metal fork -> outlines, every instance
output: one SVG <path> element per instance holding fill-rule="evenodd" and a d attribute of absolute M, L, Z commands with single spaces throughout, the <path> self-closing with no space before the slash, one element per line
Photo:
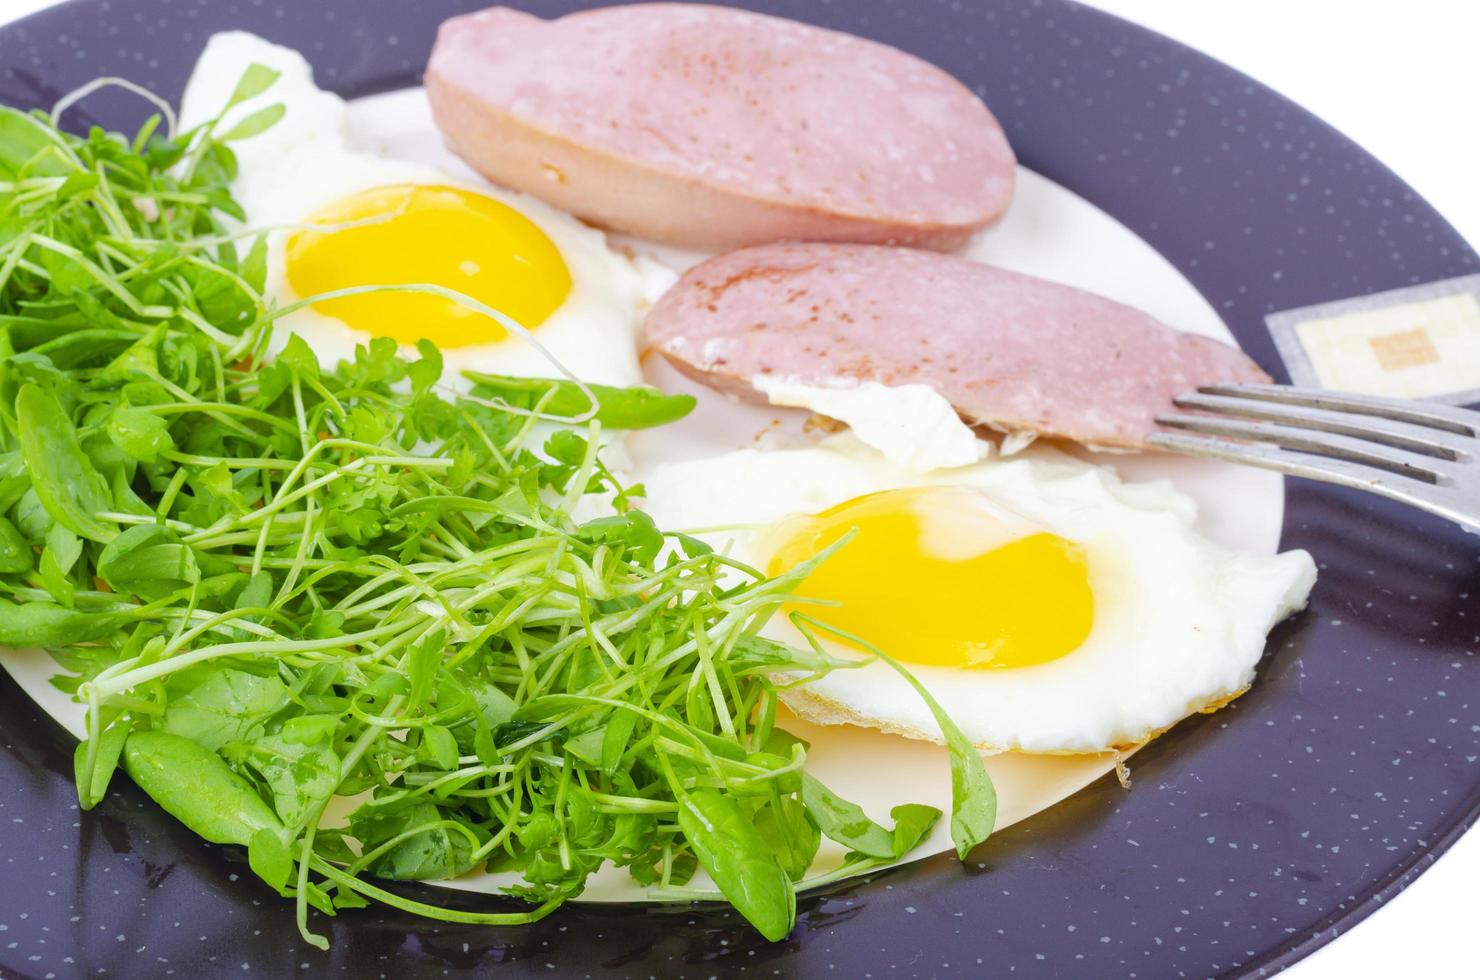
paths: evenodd
<path fill-rule="evenodd" d="M 1438 404 L 1272 385 L 1207 386 L 1173 400 L 1177 407 L 1207 414 L 1170 414 L 1157 417 L 1158 424 L 1188 432 L 1150 434 L 1146 443 L 1158 449 L 1245 464 L 1376 493 L 1445 517 L 1473 531 L 1480 531 L 1480 412 Z"/>

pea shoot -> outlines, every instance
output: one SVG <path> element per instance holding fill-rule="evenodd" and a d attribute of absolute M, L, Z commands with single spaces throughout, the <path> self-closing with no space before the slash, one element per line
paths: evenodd
<path fill-rule="evenodd" d="M 764 639 L 759 632 L 811 566 L 770 579 L 684 535 L 665 533 L 640 509 L 641 487 L 625 486 L 601 460 L 602 431 L 665 424 L 692 409 L 692 399 L 557 380 L 473 376 L 467 395 L 449 395 L 438 350 L 424 342 L 413 359 L 380 337 L 331 370 L 296 336 L 270 354 L 275 307 L 264 297 L 267 249 L 229 194 L 237 163 L 229 144 L 273 125 L 282 107 L 180 133 L 166 105 L 135 134 L 63 132 L 53 115 L 0 107 L 0 644 L 46 647 L 64 671 L 53 682 L 86 706 L 88 736 L 76 749 L 76 780 L 82 808 L 98 805 L 120 766 L 158 804 L 207 840 L 245 848 L 252 872 L 296 905 L 303 937 L 323 947 L 308 918 L 378 902 L 448 922 L 530 923 L 580 894 L 589 875 L 609 861 L 658 894 L 684 895 L 698 868 L 766 938 L 784 938 L 823 834 L 852 849 L 824 881 L 897 860 L 924 839 L 940 813 L 906 803 L 885 828 L 805 772 L 806 745 L 775 726 L 778 676 L 817 675 L 855 663 Z M 375 881 L 449 879 L 479 868 L 520 873 L 514 909 L 474 914 L 413 901 Z M 951 748 L 957 845 L 963 853 L 990 833 L 995 803 L 981 760 L 931 701 Z M 226 108 L 267 91 L 274 74 L 254 65 Z M 346 821 L 327 818 L 332 801 L 357 800 Z"/>

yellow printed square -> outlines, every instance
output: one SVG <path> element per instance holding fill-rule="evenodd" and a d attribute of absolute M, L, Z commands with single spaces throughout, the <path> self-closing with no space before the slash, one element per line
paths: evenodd
<path fill-rule="evenodd" d="M 1295 325 L 1295 332 L 1322 387 L 1337 390 L 1400 398 L 1424 398 L 1480 388 L 1480 304 L 1470 292 L 1313 319 Z"/>

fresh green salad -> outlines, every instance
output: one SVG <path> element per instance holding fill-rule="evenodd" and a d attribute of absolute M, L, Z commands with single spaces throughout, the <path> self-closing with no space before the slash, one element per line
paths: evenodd
<path fill-rule="evenodd" d="M 295 903 L 303 937 L 322 947 L 308 917 L 377 902 L 445 921 L 499 925 L 534 921 L 580 893 L 589 874 L 610 861 L 661 895 L 713 895 L 687 886 L 697 869 L 769 940 L 792 929 L 798 888 L 893 862 L 921 841 L 941 814 L 928 806 L 902 804 L 885 828 L 805 772 L 807 745 L 775 726 L 779 684 L 855 665 L 823 651 L 826 609 L 793 618 L 812 643 L 800 649 L 763 639 L 759 632 L 810 566 L 771 580 L 685 535 L 662 531 L 640 510 L 642 488 L 624 485 L 601 461 L 602 430 L 658 425 L 684 415 L 692 400 L 647 389 L 601 389 L 574 381 L 474 376 L 454 395 L 430 343 L 409 360 L 382 337 L 330 371 L 298 337 L 269 354 L 274 307 L 264 297 L 267 247 L 229 194 L 236 163 L 230 145 L 273 124 L 281 107 L 262 110 L 224 132 L 218 122 L 180 133 L 165 106 L 135 134 L 62 132 L 53 116 L 0 107 L 0 646 L 46 648 L 63 670 L 52 682 L 86 706 L 87 738 L 76 749 L 77 793 L 84 809 L 100 804 L 118 767 L 162 807 L 208 841 L 241 847 L 258 878 Z M 947 737 L 954 792 L 951 834 L 963 855 L 993 828 L 995 797 L 980 758 L 919 685 Z M 519 872 L 518 903 L 480 914 L 435 906 L 396 893 L 384 880 L 443 880 L 478 869 Z M 823 835 L 851 849 L 842 867 L 806 878 Z M 275 75 L 255 65 L 243 78 L 232 104 L 265 91 Z"/>

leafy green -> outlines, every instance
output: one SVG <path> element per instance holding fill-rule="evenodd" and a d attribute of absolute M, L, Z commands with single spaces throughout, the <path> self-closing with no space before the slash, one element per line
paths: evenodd
<path fill-rule="evenodd" d="M 86 739 L 80 741 L 74 754 L 75 773 L 80 806 L 85 810 L 90 809 L 103 799 L 116 769 L 131 728 L 127 721 L 116 721 L 102 732 L 95 741 Z"/>
<path fill-rule="evenodd" d="M 163 732 L 143 730 L 129 735 L 122 749 L 124 765 L 129 777 L 162 807 L 203 838 L 211 842 L 247 845 L 258 830 L 281 831 L 281 822 L 251 785 L 230 769 L 219 755 L 184 737 Z"/>
<path fill-rule="evenodd" d="M 891 808 L 891 816 L 896 823 L 892 832 L 893 842 L 893 859 L 900 859 L 920 844 L 930 832 L 941 815 L 941 811 L 933 807 L 921 804 L 902 804 Z"/>
<path fill-rule="evenodd" d="M 259 63 L 252 63 L 247 68 L 238 82 L 222 111 L 228 110 L 267 91 L 280 77 L 280 72 Z"/>
<path fill-rule="evenodd" d="M 167 686 L 168 702 L 159 723 L 161 729 L 187 738 L 209 749 L 219 749 L 227 743 L 240 740 L 254 733 L 283 703 L 288 688 L 275 676 L 262 676 L 240 670 L 221 668 L 210 663 L 180 670 L 171 677 Z"/>
<path fill-rule="evenodd" d="M 689 414 L 696 405 L 695 397 L 684 394 L 668 394 L 650 386 L 636 386 L 625 388 L 589 384 L 585 386 L 596 399 L 594 419 L 607 429 L 643 429 L 671 423 Z M 577 419 L 592 411 L 593 404 L 581 387 L 573 382 L 555 379 L 525 378 L 465 371 L 464 375 L 475 383 L 473 395 L 487 399 L 497 398 L 514 407 L 539 410 L 550 416 Z"/>
<path fill-rule="evenodd" d="M 769 940 L 778 941 L 789 933 L 795 920 L 796 898 L 791 879 L 750 817 L 731 796 L 710 790 L 700 790 L 683 796 L 679 800 L 678 821 L 701 866 L 707 871 L 725 897 Z"/>
<path fill-rule="evenodd" d="M 406 806 L 363 807 L 352 816 L 351 830 L 369 855 L 377 855 L 367 864 L 372 873 L 379 877 L 402 880 L 436 880 L 454 877 L 471 867 L 473 847 L 482 841 L 470 840 L 471 832 L 459 826 L 455 831 L 441 809 L 432 802 L 423 801 Z"/>
<path fill-rule="evenodd" d="M 38 577 L 42 585 L 58 603 L 69 608 L 73 607 L 76 587 L 70 573 L 82 553 L 82 541 L 66 527 L 60 524 L 54 524 L 48 529 L 38 569 Z"/>
<path fill-rule="evenodd" d="M 278 834 L 269 828 L 264 827 L 253 834 L 248 843 L 248 860 L 252 871 L 272 888 L 280 893 L 284 893 L 295 866 L 294 858 Z"/>
<path fill-rule="evenodd" d="M 7 574 L 25 573 L 32 568 L 34 557 L 32 548 L 9 519 L 0 516 L 0 573 Z"/>
<path fill-rule="evenodd" d="M 121 406 L 113 412 L 108 424 L 108 434 L 113 443 L 129 458 L 140 462 L 153 463 L 158 461 L 160 454 L 173 449 L 174 444 L 169 432 L 167 420 L 144 409 Z"/>
<path fill-rule="evenodd" d="M 604 464 L 604 432 L 666 424 L 689 413 L 694 399 L 655 390 L 474 374 L 469 395 L 448 395 L 441 352 L 423 342 L 412 355 L 380 336 L 332 366 L 294 335 L 273 355 L 274 305 L 265 297 L 267 238 L 246 230 L 229 188 L 238 164 L 229 145 L 275 124 L 282 106 L 261 104 L 277 73 L 251 65 L 218 119 L 179 133 L 166 111 L 135 133 L 64 134 L 49 117 L 0 108 L 0 646 L 45 647 L 64 671 L 52 683 L 87 706 L 88 734 L 74 760 L 80 805 L 99 804 L 119 764 L 155 802 L 207 840 L 245 847 L 254 875 L 296 904 L 300 932 L 318 946 L 307 916 L 378 903 L 449 922 L 501 925 L 534 922 L 582 892 L 589 875 L 610 862 L 659 892 L 686 888 L 699 867 L 768 939 L 790 932 L 799 886 L 892 863 L 924 839 L 939 814 L 928 806 L 896 806 L 889 831 L 803 773 L 808 746 L 774 727 L 781 685 L 859 663 L 757 636 L 799 578 L 762 579 L 689 535 L 666 533 L 638 506 L 644 494 Z M 439 880 L 479 868 L 518 871 L 525 910 L 482 914 L 432 906 L 380 888 L 372 879 Z M 990 787 L 979 761 L 923 690 L 951 746 L 957 842 L 979 840 L 991 828 Z M 841 868 L 807 879 L 823 834 L 853 849 Z M 330 805 L 351 807 L 347 826 L 325 826 Z"/>
<path fill-rule="evenodd" d="M 21 388 L 16 400 L 15 414 L 20 450 L 32 479 L 32 488 L 51 517 L 76 534 L 94 541 L 107 542 L 117 534 L 116 528 L 97 515 L 112 508 L 113 501 L 106 482 L 81 448 L 75 428 L 55 395 L 32 382 Z"/>
<path fill-rule="evenodd" d="M 821 831 L 829 838 L 867 856 L 885 859 L 894 858 L 894 842 L 890 832 L 870 819 L 860 807 L 834 794 L 813 776 L 804 773 L 802 779 L 802 798 Z"/>
<path fill-rule="evenodd" d="M 286 110 L 283 104 L 275 103 L 254 112 L 237 122 L 227 131 L 218 138 L 224 141 L 236 141 L 252 137 L 268 130 L 282 118 Z"/>
<path fill-rule="evenodd" d="M 925 702 L 942 733 L 949 756 L 952 787 L 951 833 L 959 856 L 963 860 L 973 848 L 987 839 L 995 827 L 997 804 L 995 789 L 979 753 L 926 688 L 900 663 L 862 638 L 802 614 L 793 614 L 793 620 L 847 640 L 869 651 L 896 671 Z"/>
<path fill-rule="evenodd" d="M 802 880 L 811 866 L 820 846 L 821 835 L 817 823 L 809 813 L 808 806 L 802 799 L 779 795 L 756 811 L 754 818 L 755 828 L 786 874 L 795 882 Z"/>
<path fill-rule="evenodd" d="M 12 181 L 26 176 L 61 176 L 66 172 L 62 161 L 55 156 L 56 142 L 53 133 L 38 120 L 14 108 L 6 106 L 0 108 L 0 176 Z"/>
<path fill-rule="evenodd" d="M 0 647 L 57 647 L 69 644 L 94 642 L 103 638 L 136 617 L 137 610 L 87 611 L 69 608 L 34 599 L 22 605 L 0 598 Z"/>
<path fill-rule="evenodd" d="M 194 552 L 169 528 L 156 524 L 142 524 L 130 527 L 103 547 L 96 563 L 96 574 L 117 593 L 136 595 L 146 599 L 161 598 L 199 583 L 202 576 Z"/>
<path fill-rule="evenodd" d="M 283 824 L 294 827 L 307 819 L 315 808 L 324 805 L 339 785 L 341 760 L 328 744 L 305 744 L 280 733 L 276 735 L 265 735 L 248 742 L 223 744 L 222 755 L 241 770 L 255 773 Z"/>

